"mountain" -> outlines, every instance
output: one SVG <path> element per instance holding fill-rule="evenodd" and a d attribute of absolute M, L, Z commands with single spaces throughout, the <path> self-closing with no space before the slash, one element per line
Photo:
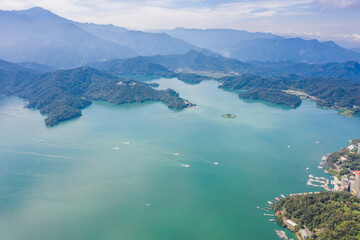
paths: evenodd
<path fill-rule="evenodd" d="M 220 56 L 222 55 L 209 54 L 206 52 L 200 52 L 192 50 L 184 54 L 176 54 L 161 56 L 161 55 L 145 57 L 148 61 L 162 65 L 170 69 L 175 70 L 189 70 L 202 71 L 225 72 L 230 73 L 235 72 L 237 73 L 242 72 L 246 72 L 249 68 L 253 67 L 249 64 L 244 63 L 235 59 L 227 58 Z"/>
<path fill-rule="evenodd" d="M 207 71 L 225 73 L 236 75 L 247 74 L 254 74 L 269 77 L 289 76 L 296 77 L 291 75 L 298 75 L 298 77 L 324 77 L 329 78 L 350 80 L 354 82 L 360 82 L 360 64 L 356 62 L 352 61 L 342 63 L 310 64 L 306 63 L 282 62 L 257 62 L 245 63 L 235 59 L 223 57 L 219 55 L 210 54 L 194 51 L 190 51 L 185 54 L 160 55 L 144 57 L 146 60 L 161 65 L 174 71 Z"/>
<path fill-rule="evenodd" d="M 134 75 L 149 76 L 172 77 L 176 75 L 171 71 L 165 67 L 159 64 L 153 63 L 146 60 L 145 57 L 134 57 L 136 58 L 124 59 L 118 59 L 106 61 L 97 62 L 86 65 L 100 70 L 102 70 L 119 76 L 124 75 Z"/>
<path fill-rule="evenodd" d="M 278 36 L 268 33 L 261 33 L 257 32 L 253 33 L 247 31 L 243 31 L 228 29 L 196 29 L 174 28 L 176 29 L 164 31 L 169 35 L 177 38 L 185 40 L 187 42 L 197 46 L 215 51 L 223 54 L 226 56 L 230 55 L 230 53 L 233 49 L 233 46 L 239 42 L 242 41 L 260 38 L 278 38 Z"/>
<path fill-rule="evenodd" d="M 355 82 L 360 82 L 360 63 L 353 61 L 349 61 L 342 63 L 338 63 L 312 64 L 303 63 L 283 62 L 268 63 L 264 62 L 260 62 L 252 63 L 253 69 L 249 72 L 265 76 L 279 76 L 298 75 L 302 77 L 322 77 L 338 79 L 342 79 L 349 80 Z"/>
<path fill-rule="evenodd" d="M 0 30 L 2 33 L 0 40 L 0 58 L 14 62 L 35 62 L 57 68 L 69 68 L 104 59 L 124 58 L 136 55 L 134 51 L 127 47 L 102 39 L 87 32 L 78 27 L 70 21 L 60 17 L 42 8 L 37 7 L 28 10 L 18 11 L 0 11 Z"/>
<path fill-rule="evenodd" d="M 359 53 L 360 53 L 360 48 L 352 48 L 351 50 L 356 52 Z"/>
<path fill-rule="evenodd" d="M 5 71 L 25 71 L 29 72 L 33 71 L 31 69 L 24 66 L 18 65 L 20 64 L 13 63 L 6 61 L 0 59 L 0 70 Z"/>
<path fill-rule="evenodd" d="M 90 33 L 96 36 L 123 46 L 129 47 L 133 50 L 139 55 L 145 56 L 149 55 L 153 55 L 176 54 L 188 52 L 190 50 L 200 50 L 200 48 L 190 44 L 182 40 L 172 37 L 167 34 L 163 33 L 154 33 L 138 31 L 134 31 L 112 25 L 101 25 L 89 23 L 73 23 L 77 26 L 85 31 Z"/>
<path fill-rule="evenodd" d="M 51 72 L 56 70 L 57 69 L 44 64 L 40 64 L 35 62 L 22 62 L 20 63 L 16 63 L 20 66 L 22 66 L 29 69 L 39 72 Z"/>
<path fill-rule="evenodd" d="M 360 62 L 360 53 L 347 49 L 341 47 L 331 41 L 325 42 L 320 42 L 317 40 L 306 40 L 299 38 L 286 38 L 268 33 L 253 33 L 244 31 L 225 29 L 191 29 L 177 28 L 165 32 L 172 36 L 186 41 L 197 46 L 205 48 L 242 61 L 271 61 L 269 62 L 285 61 L 317 63 L 356 61 Z"/>
<path fill-rule="evenodd" d="M 8 71 L 0 70 L 0 94 L 14 95 L 22 98 L 28 100 L 28 107 L 39 109 L 42 114 L 46 114 L 45 125 L 50 126 L 55 125 L 62 121 L 81 116 L 81 109 L 91 104 L 91 100 L 99 100 L 106 101 L 117 104 L 152 101 L 159 101 L 165 103 L 169 108 L 178 109 L 180 110 L 194 105 L 179 97 L 178 93 L 171 89 L 161 90 L 157 90 L 153 88 L 148 84 L 126 79 L 120 79 L 111 75 L 89 67 L 81 67 L 76 69 L 66 70 L 60 70 L 50 73 L 38 73 L 19 71 Z"/>
<path fill-rule="evenodd" d="M 270 62 L 285 61 L 304 62 L 315 63 L 338 62 L 350 61 L 351 60 L 360 62 L 360 54 L 350 50 L 342 48 L 333 42 L 320 42 L 317 40 L 306 40 L 299 38 L 280 38 L 266 39 L 261 38 L 243 41 L 233 46 L 233 49 L 230 55 L 232 57 L 244 61 L 264 61 Z"/>

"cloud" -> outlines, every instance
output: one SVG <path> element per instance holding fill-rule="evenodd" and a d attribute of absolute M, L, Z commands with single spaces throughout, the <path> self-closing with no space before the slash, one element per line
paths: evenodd
<path fill-rule="evenodd" d="M 360 9 L 360 1 L 358 0 L 316 0 L 315 3 L 323 9 Z"/>

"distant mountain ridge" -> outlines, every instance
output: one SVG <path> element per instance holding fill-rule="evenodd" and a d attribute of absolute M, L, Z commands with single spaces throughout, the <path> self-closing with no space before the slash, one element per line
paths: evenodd
<path fill-rule="evenodd" d="M 242 61 L 267 61 L 272 62 L 285 61 L 317 63 L 355 61 L 360 62 L 360 53 L 358 52 L 343 48 L 331 41 L 325 42 L 320 42 L 317 40 L 305 40 L 301 38 L 286 38 L 268 33 L 254 33 L 245 31 L 226 29 L 196 29 L 174 28 L 176 29 L 163 31 L 172 36 L 184 40 L 199 47 L 207 48 L 213 51 L 221 53 L 225 56 L 235 58 Z"/>
<path fill-rule="evenodd" d="M 188 53 L 182 54 L 176 54 L 161 56 L 161 55 L 145 57 L 146 60 L 166 67 L 175 71 L 189 70 L 200 71 L 208 71 L 228 73 L 235 75 L 248 74 L 254 74 L 263 76 L 274 77 L 296 75 L 300 77 L 324 77 L 328 78 L 349 80 L 355 82 L 360 82 L 360 65 L 358 62 L 352 61 L 341 63 L 309 64 L 305 63 L 283 62 L 277 62 L 273 63 L 265 62 L 259 62 L 245 63 L 235 59 L 223 57 L 219 55 L 210 55 L 195 51 L 189 51 Z"/>
<path fill-rule="evenodd" d="M 0 38 L 0 58 L 13 62 L 35 62 L 48 65 L 55 68 L 72 68 L 96 61 L 132 57 L 140 55 L 157 54 L 184 53 L 192 49 L 200 49 L 183 41 L 164 34 L 147 33 L 138 31 L 129 31 L 122 28 L 107 25 L 83 24 L 74 22 L 58 16 L 49 11 L 38 7 L 26 10 L 10 11 L 0 11 L 0 30 L 2 33 L 2 38 Z"/>
<path fill-rule="evenodd" d="M 175 54 L 179 54 L 187 52 L 191 50 L 196 50 L 198 51 L 202 49 L 186 42 L 182 40 L 172 37 L 167 34 L 163 33 L 154 33 L 130 30 L 112 25 L 102 25 L 90 23 L 77 23 L 73 23 L 85 31 L 109 41 L 128 47 L 135 51 L 139 55 L 145 56 L 150 55 L 158 55 Z"/>

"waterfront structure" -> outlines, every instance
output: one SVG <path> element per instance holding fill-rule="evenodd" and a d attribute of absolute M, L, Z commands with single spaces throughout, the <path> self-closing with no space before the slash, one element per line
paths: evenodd
<path fill-rule="evenodd" d="M 295 228 L 297 225 L 295 222 L 289 219 L 285 219 L 287 220 L 284 220 L 284 222 L 289 229 L 293 231 L 295 231 Z"/>

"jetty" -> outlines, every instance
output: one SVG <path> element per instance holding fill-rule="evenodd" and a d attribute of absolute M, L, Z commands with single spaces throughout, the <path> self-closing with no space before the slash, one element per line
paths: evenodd
<path fill-rule="evenodd" d="M 279 230 L 275 230 L 275 231 L 277 235 L 280 239 L 288 239 L 287 235 L 286 235 L 285 231 Z"/>

